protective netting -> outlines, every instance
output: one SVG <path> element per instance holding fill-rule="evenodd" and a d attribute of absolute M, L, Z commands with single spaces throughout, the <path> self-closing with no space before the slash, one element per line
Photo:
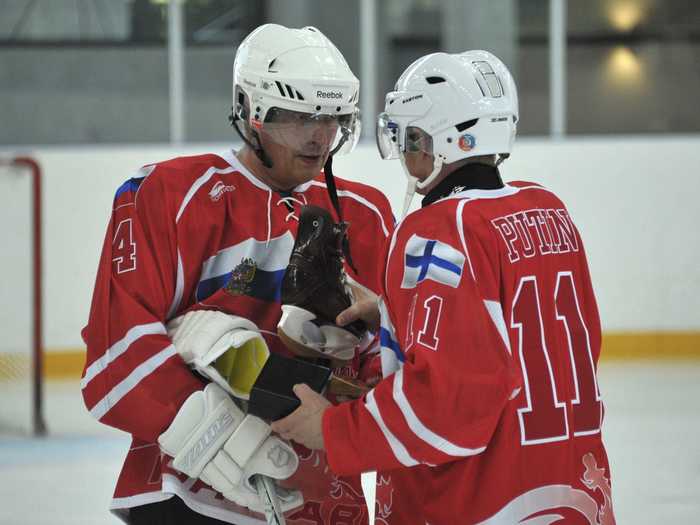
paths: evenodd
<path fill-rule="evenodd" d="M 0 434 L 30 434 L 36 432 L 35 425 L 38 416 L 36 403 L 37 389 L 34 378 L 33 322 L 36 306 L 34 297 L 33 264 L 34 213 L 32 204 L 33 178 L 30 166 L 11 164 L 12 159 L 0 158 L 0 251 L 1 255 L 0 292 L 0 411 Z"/>

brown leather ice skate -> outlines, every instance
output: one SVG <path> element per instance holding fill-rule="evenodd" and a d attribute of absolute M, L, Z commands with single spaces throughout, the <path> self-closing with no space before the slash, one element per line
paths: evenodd
<path fill-rule="evenodd" d="M 289 263 L 282 281 L 281 298 L 283 315 L 278 324 L 278 334 L 287 347 L 299 356 L 331 359 L 332 366 L 341 366 L 354 358 L 355 350 L 367 330 L 363 321 L 356 321 L 344 327 L 335 324 L 336 316 L 352 304 L 352 293 L 347 284 L 343 263 L 342 244 L 346 234 L 347 225 L 343 223 L 337 224 L 327 210 L 311 205 L 303 206 L 300 216 L 298 233 Z"/>

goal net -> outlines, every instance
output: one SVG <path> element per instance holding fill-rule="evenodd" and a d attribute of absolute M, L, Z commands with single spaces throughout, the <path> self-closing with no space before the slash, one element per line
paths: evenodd
<path fill-rule="evenodd" d="M 41 175 L 37 164 L 30 158 L 0 157 L 0 219 L 2 223 L 0 230 L 0 245 L 2 249 L 2 275 L 0 279 L 0 367 L 0 434 L 40 435 L 45 432 L 42 413 L 41 354 L 41 274 L 40 270 L 41 256 L 40 242 L 41 210 L 38 205 L 41 185 Z"/>

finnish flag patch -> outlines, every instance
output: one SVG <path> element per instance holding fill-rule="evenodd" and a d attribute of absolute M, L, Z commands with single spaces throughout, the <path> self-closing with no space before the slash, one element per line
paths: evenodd
<path fill-rule="evenodd" d="M 449 245 L 433 239 L 422 238 L 414 233 L 406 244 L 404 260 L 404 273 L 401 287 L 405 289 L 413 288 L 427 278 L 454 288 L 458 287 L 461 277 L 465 260 L 465 256 L 459 251 Z"/>

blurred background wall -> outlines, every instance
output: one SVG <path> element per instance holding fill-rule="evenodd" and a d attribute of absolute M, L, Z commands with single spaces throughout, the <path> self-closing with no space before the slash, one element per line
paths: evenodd
<path fill-rule="evenodd" d="M 438 49 L 453 52 L 481 47 L 497 53 L 511 69 L 518 83 L 521 103 L 520 135 L 550 135 L 550 3 L 564 3 L 566 126 L 567 134 L 670 133 L 697 133 L 700 129 L 700 106 L 696 101 L 700 80 L 700 3 L 683 0 L 492 0 L 188 0 L 181 3 L 183 21 L 186 141 L 227 141 L 231 136 L 226 117 L 229 109 L 231 67 L 237 43 L 255 26 L 269 21 L 295 27 L 316 25 L 338 45 L 356 74 L 361 75 L 361 42 L 370 36 L 360 25 L 361 9 L 370 9 L 376 26 L 374 90 L 361 92 L 378 106 L 399 75 L 415 58 Z M 169 141 L 168 0 L 1 0 L 0 5 L 0 144 L 155 143 Z"/>
<path fill-rule="evenodd" d="M 700 355 L 700 212 L 695 197 L 700 191 L 700 103 L 700 3 L 683 0 L 362 0 L 76 0 L 0 0 L 0 157 L 28 154 L 39 160 L 44 172 L 44 323 L 48 373 L 79 373 L 83 357 L 79 331 L 86 321 L 96 267 L 114 189 L 143 164 L 179 155 L 237 147 L 229 121 L 232 61 L 239 41 L 259 23 L 274 22 L 296 27 L 316 25 L 337 44 L 362 82 L 364 141 L 353 155 L 338 160 L 338 175 L 375 184 L 386 192 L 398 214 L 405 183 L 398 163 L 380 161 L 372 146 L 375 113 L 383 107 L 383 98 L 404 68 L 421 55 L 438 50 L 488 49 L 502 57 L 515 76 L 520 96 L 519 140 L 512 158 L 503 165 L 504 178 L 539 180 L 556 191 L 566 200 L 586 240 L 606 335 L 604 354 L 630 357 Z M 28 179 L 5 177 L 0 183 L 0 220 L 6 225 L 2 238 L 0 329 L 9 336 L 0 344 L 0 353 L 19 351 L 30 325 L 30 302 Z"/>

